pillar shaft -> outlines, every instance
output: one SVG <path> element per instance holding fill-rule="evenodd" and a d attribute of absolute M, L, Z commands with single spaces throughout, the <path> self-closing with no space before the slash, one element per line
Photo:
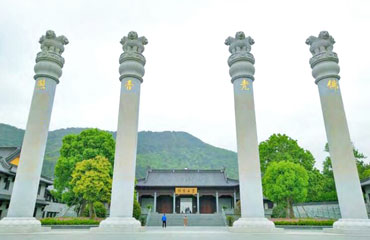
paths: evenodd
<path fill-rule="evenodd" d="M 325 126 L 329 149 L 333 170 L 339 205 L 342 218 L 335 222 L 332 229 L 323 230 L 327 232 L 358 234 L 370 234 L 370 221 L 368 217 L 361 189 L 355 158 L 353 152 L 353 147 L 350 138 L 349 132 L 339 85 L 339 69 L 337 53 L 333 52 L 334 38 L 326 31 L 321 31 L 318 37 L 311 36 L 306 40 L 306 44 L 310 45 L 310 50 L 313 56 L 310 60 L 310 64 L 312 69 L 312 74 L 318 87 Z"/>
<path fill-rule="evenodd" d="M 342 218 L 368 218 L 364 201 L 353 151 L 353 147 L 351 142 L 346 118 L 339 86 L 338 80 L 334 78 L 328 78 L 320 81 L 317 83 L 319 90 L 321 103 L 325 126 L 333 170 L 338 199 Z M 327 85 L 333 81 L 338 82 L 338 89 L 329 89 Z"/>
<path fill-rule="evenodd" d="M 234 38 L 229 36 L 224 43 L 229 46 L 229 51 L 231 55 L 228 60 L 230 69 L 229 71 L 234 90 L 234 97 L 235 117 L 237 141 L 239 176 L 241 211 L 241 218 L 234 222 L 232 231 L 257 231 L 259 232 L 275 230 L 273 223 L 264 217 L 263 200 L 261 177 L 256 124 L 253 90 L 253 84 L 255 68 L 254 67 L 254 56 L 250 53 L 254 40 L 250 37 L 245 37 L 244 32 L 237 32 Z"/>
<path fill-rule="evenodd" d="M 229 72 L 232 80 L 234 91 L 234 101 L 237 142 L 238 160 L 239 174 L 240 194 L 241 208 L 241 218 L 260 218 L 264 217 L 263 204 L 263 199 L 259 157 L 255 115 L 253 89 L 254 71 L 254 58 L 250 51 L 254 41 L 251 37 L 245 37 L 244 32 L 238 32 L 234 38 L 230 37 L 226 39 L 225 44 L 229 46 L 229 50 L 231 54 L 228 61 L 230 68 Z"/>
<path fill-rule="evenodd" d="M 197 192 L 197 214 L 200 214 L 200 199 L 199 192 Z"/>
<path fill-rule="evenodd" d="M 234 94 L 235 114 L 237 138 L 237 143 L 239 171 L 240 194 L 241 204 L 241 213 L 242 217 L 264 217 L 263 204 L 263 200 L 260 167 L 256 126 L 253 91 L 253 80 L 246 78 L 238 78 L 233 82 L 234 88 Z M 246 82 L 248 86 L 243 88 Z"/>
<path fill-rule="evenodd" d="M 138 120 L 140 92 L 141 83 L 138 79 L 131 77 L 122 79 L 121 84 L 121 95 L 120 100 L 118 124 L 116 142 L 115 160 L 114 165 L 112 192 L 111 208 L 110 217 L 132 217 L 133 209 L 133 200 L 135 176 L 137 142 Z M 128 83 L 133 85 L 129 87 Z"/>
<path fill-rule="evenodd" d="M 140 226 L 140 222 L 133 218 L 133 210 L 134 190 L 137 146 L 140 89 L 144 74 L 145 57 L 141 54 L 144 50 L 144 46 L 148 43 L 146 37 L 138 37 L 137 32 L 129 32 L 128 36 L 121 39 L 122 48 L 124 52 L 121 55 L 119 61 L 120 65 L 119 69 L 121 84 L 121 88 L 118 123 L 116 141 L 112 189 L 110 217 L 101 222 L 98 228 L 92 228 L 91 231 L 139 231 Z"/>
<path fill-rule="evenodd" d="M 61 55 L 64 51 L 64 45 L 68 44 L 68 39 L 64 36 L 56 36 L 54 32 L 50 30 L 40 38 L 41 50 L 37 55 L 34 69 L 35 73 L 34 79 L 36 80 L 25 133 L 22 146 L 20 158 L 7 216 L 0 223 L 0 233 L 4 230 L 9 232 L 18 231 L 25 231 L 30 232 L 37 231 L 41 231 L 41 225 L 39 221 L 33 218 L 33 214 L 35 206 L 46 145 L 47 138 L 56 87 L 62 74 L 62 70 L 64 63 L 64 59 Z"/>
<path fill-rule="evenodd" d="M 37 192 L 39 185 L 47 138 L 56 87 L 57 82 L 49 78 L 42 77 L 36 79 L 32 101 L 25 133 L 21 151 L 20 163 L 17 169 L 17 173 L 12 193 L 9 207 L 7 217 L 33 217 L 33 214 L 36 202 Z M 41 81 L 45 82 L 45 87 L 39 87 L 40 80 Z"/>
<path fill-rule="evenodd" d="M 321 104 L 330 154 L 335 182 L 342 218 L 355 219 L 368 219 L 361 188 L 356 163 L 353 152 L 353 147 L 351 142 L 340 89 L 339 84 L 339 67 L 337 54 L 332 51 L 335 42 L 332 36 L 326 31 L 321 31 L 318 37 L 311 36 L 305 41 L 310 46 L 310 50 L 313 55 L 310 61 L 312 69 L 312 74 L 315 79 L 318 86 Z"/>

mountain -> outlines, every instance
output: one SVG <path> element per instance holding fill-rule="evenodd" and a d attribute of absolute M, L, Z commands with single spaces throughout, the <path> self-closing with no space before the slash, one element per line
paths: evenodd
<path fill-rule="evenodd" d="M 226 167 L 226 171 L 229 177 L 234 178 L 238 178 L 237 161 L 237 156 L 235 152 L 215 147 L 206 143 L 186 132 L 179 132 L 169 131 L 159 132 L 143 131 L 138 134 L 137 162 L 136 173 L 136 177 L 139 178 L 145 177 L 145 173 L 148 168 L 175 169 L 183 168 L 196 169 L 220 169 Z M 65 129 L 60 129 L 49 132 L 46 149 L 42 174 L 49 177 L 53 177 L 55 165 L 59 156 L 59 150 L 62 144 L 62 140 L 65 135 L 72 134 L 78 134 L 87 128 L 69 128 Z M 0 124 L 0 146 L 21 146 L 24 134 L 24 130 L 5 124 Z M 115 139 L 116 132 L 110 132 Z"/>

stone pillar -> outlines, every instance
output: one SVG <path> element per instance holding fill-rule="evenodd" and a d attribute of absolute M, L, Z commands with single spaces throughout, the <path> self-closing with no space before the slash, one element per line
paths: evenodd
<path fill-rule="evenodd" d="M 200 214 L 200 199 L 199 192 L 197 192 L 197 214 Z"/>
<path fill-rule="evenodd" d="M 256 125 L 254 104 L 253 89 L 254 74 L 255 70 L 254 66 L 255 58 L 250 52 L 251 46 L 255 41 L 250 37 L 246 38 L 244 32 L 237 32 L 234 38 L 229 36 L 224 43 L 229 46 L 230 55 L 228 62 L 230 69 L 229 71 L 234 90 L 235 117 L 236 125 L 239 176 L 241 209 L 241 218 L 235 222 L 231 230 L 236 231 L 271 231 L 275 229 L 273 222 L 267 220 L 264 216 L 262 187 Z"/>
<path fill-rule="evenodd" d="M 177 213 L 176 212 L 176 194 L 177 193 L 173 192 L 173 214 Z"/>
<path fill-rule="evenodd" d="M 154 199 L 153 208 L 153 212 L 157 212 L 157 192 L 154 192 Z"/>
<path fill-rule="evenodd" d="M 123 52 L 120 57 L 119 61 L 120 65 L 119 70 L 120 74 L 121 88 L 118 123 L 114 167 L 113 174 L 112 193 L 110 217 L 100 223 L 99 227 L 92 230 L 115 231 L 135 231 L 140 230 L 141 226 L 140 222 L 133 218 L 133 204 L 137 145 L 139 104 L 140 94 L 140 87 L 143 80 L 145 60 L 145 58 L 142 54 L 144 47 L 148 42 L 145 37 L 138 37 L 137 32 L 129 32 L 127 37 L 123 37 L 121 41 Z"/>
<path fill-rule="evenodd" d="M 340 69 L 338 63 L 339 61 L 337 55 L 333 50 L 334 40 L 327 31 L 321 31 L 318 37 L 311 36 L 306 40 L 306 44 L 310 45 L 310 50 L 313 56 L 310 60 L 310 64 L 312 69 L 312 74 L 315 79 L 315 82 L 318 86 L 327 137 L 331 159 L 340 209 L 342 218 L 333 224 L 333 230 L 338 231 L 360 231 L 362 230 L 370 232 L 370 222 L 368 218 L 364 201 L 360 184 L 359 177 L 353 152 L 353 147 L 351 142 L 341 94 L 339 84 L 339 73 Z"/>
<path fill-rule="evenodd" d="M 9 232 L 30 232 L 42 230 L 40 221 L 33 218 L 42 167 L 46 145 L 47 138 L 56 87 L 62 74 L 62 70 L 64 63 L 64 59 L 61 55 L 64 50 L 64 45 L 68 44 L 67 38 L 63 35 L 57 37 L 54 31 L 48 30 L 46 34 L 40 38 L 41 50 L 37 55 L 34 69 L 35 73 L 35 83 L 33 95 L 21 152 L 20 160 L 11 197 L 10 205 L 8 210 L 7 217 L 0 221 L 0 232 L 4 231 Z"/>
<path fill-rule="evenodd" d="M 219 198 L 217 190 L 216 193 L 216 213 L 219 213 Z"/>

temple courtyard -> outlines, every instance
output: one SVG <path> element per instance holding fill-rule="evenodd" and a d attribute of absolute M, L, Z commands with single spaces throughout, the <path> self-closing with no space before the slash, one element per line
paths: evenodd
<path fill-rule="evenodd" d="M 180 240 L 184 239 L 188 240 L 195 239 L 210 239 L 214 240 L 223 239 L 229 239 L 236 240 L 240 239 L 273 240 L 319 240 L 323 239 L 327 240 L 362 239 L 369 239 L 369 236 L 335 234 L 329 233 L 325 233 L 321 230 L 309 229 L 310 230 L 298 229 L 285 229 L 284 231 L 276 233 L 237 233 L 231 232 L 225 227 L 170 227 L 163 229 L 160 227 L 146 227 L 143 232 L 131 233 L 99 233 L 91 232 L 86 229 L 54 229 L 48 232 L 36 233 L 1 234 L 0 235 L 0 240 L 16 240 L 20 239 L 25 240 L 50 240 L 48 239 L 57 240 L 61 239 L 76 240 L 82 239 L 97 240 L 104 239 L 108 240 L 123 239 L 162 239 L 173 239 Z"/>

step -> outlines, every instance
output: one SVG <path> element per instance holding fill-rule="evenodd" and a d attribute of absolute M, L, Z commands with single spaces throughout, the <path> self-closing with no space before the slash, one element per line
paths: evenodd
<path fill-rule="evenodd" d="M 167 226 L 183 226 L 184 215 L 185 216 L 186 215 L 188 219 L 188 226 L 225 226 L 225 224 L 223 218 L 221 214 L 166 214 L 167 220 Z M 149 220 L 147 224 L 147 226 L 161 226 L 162 224 L 161 218 L 164 215 L 156 213 L 152 213 Z"/>

